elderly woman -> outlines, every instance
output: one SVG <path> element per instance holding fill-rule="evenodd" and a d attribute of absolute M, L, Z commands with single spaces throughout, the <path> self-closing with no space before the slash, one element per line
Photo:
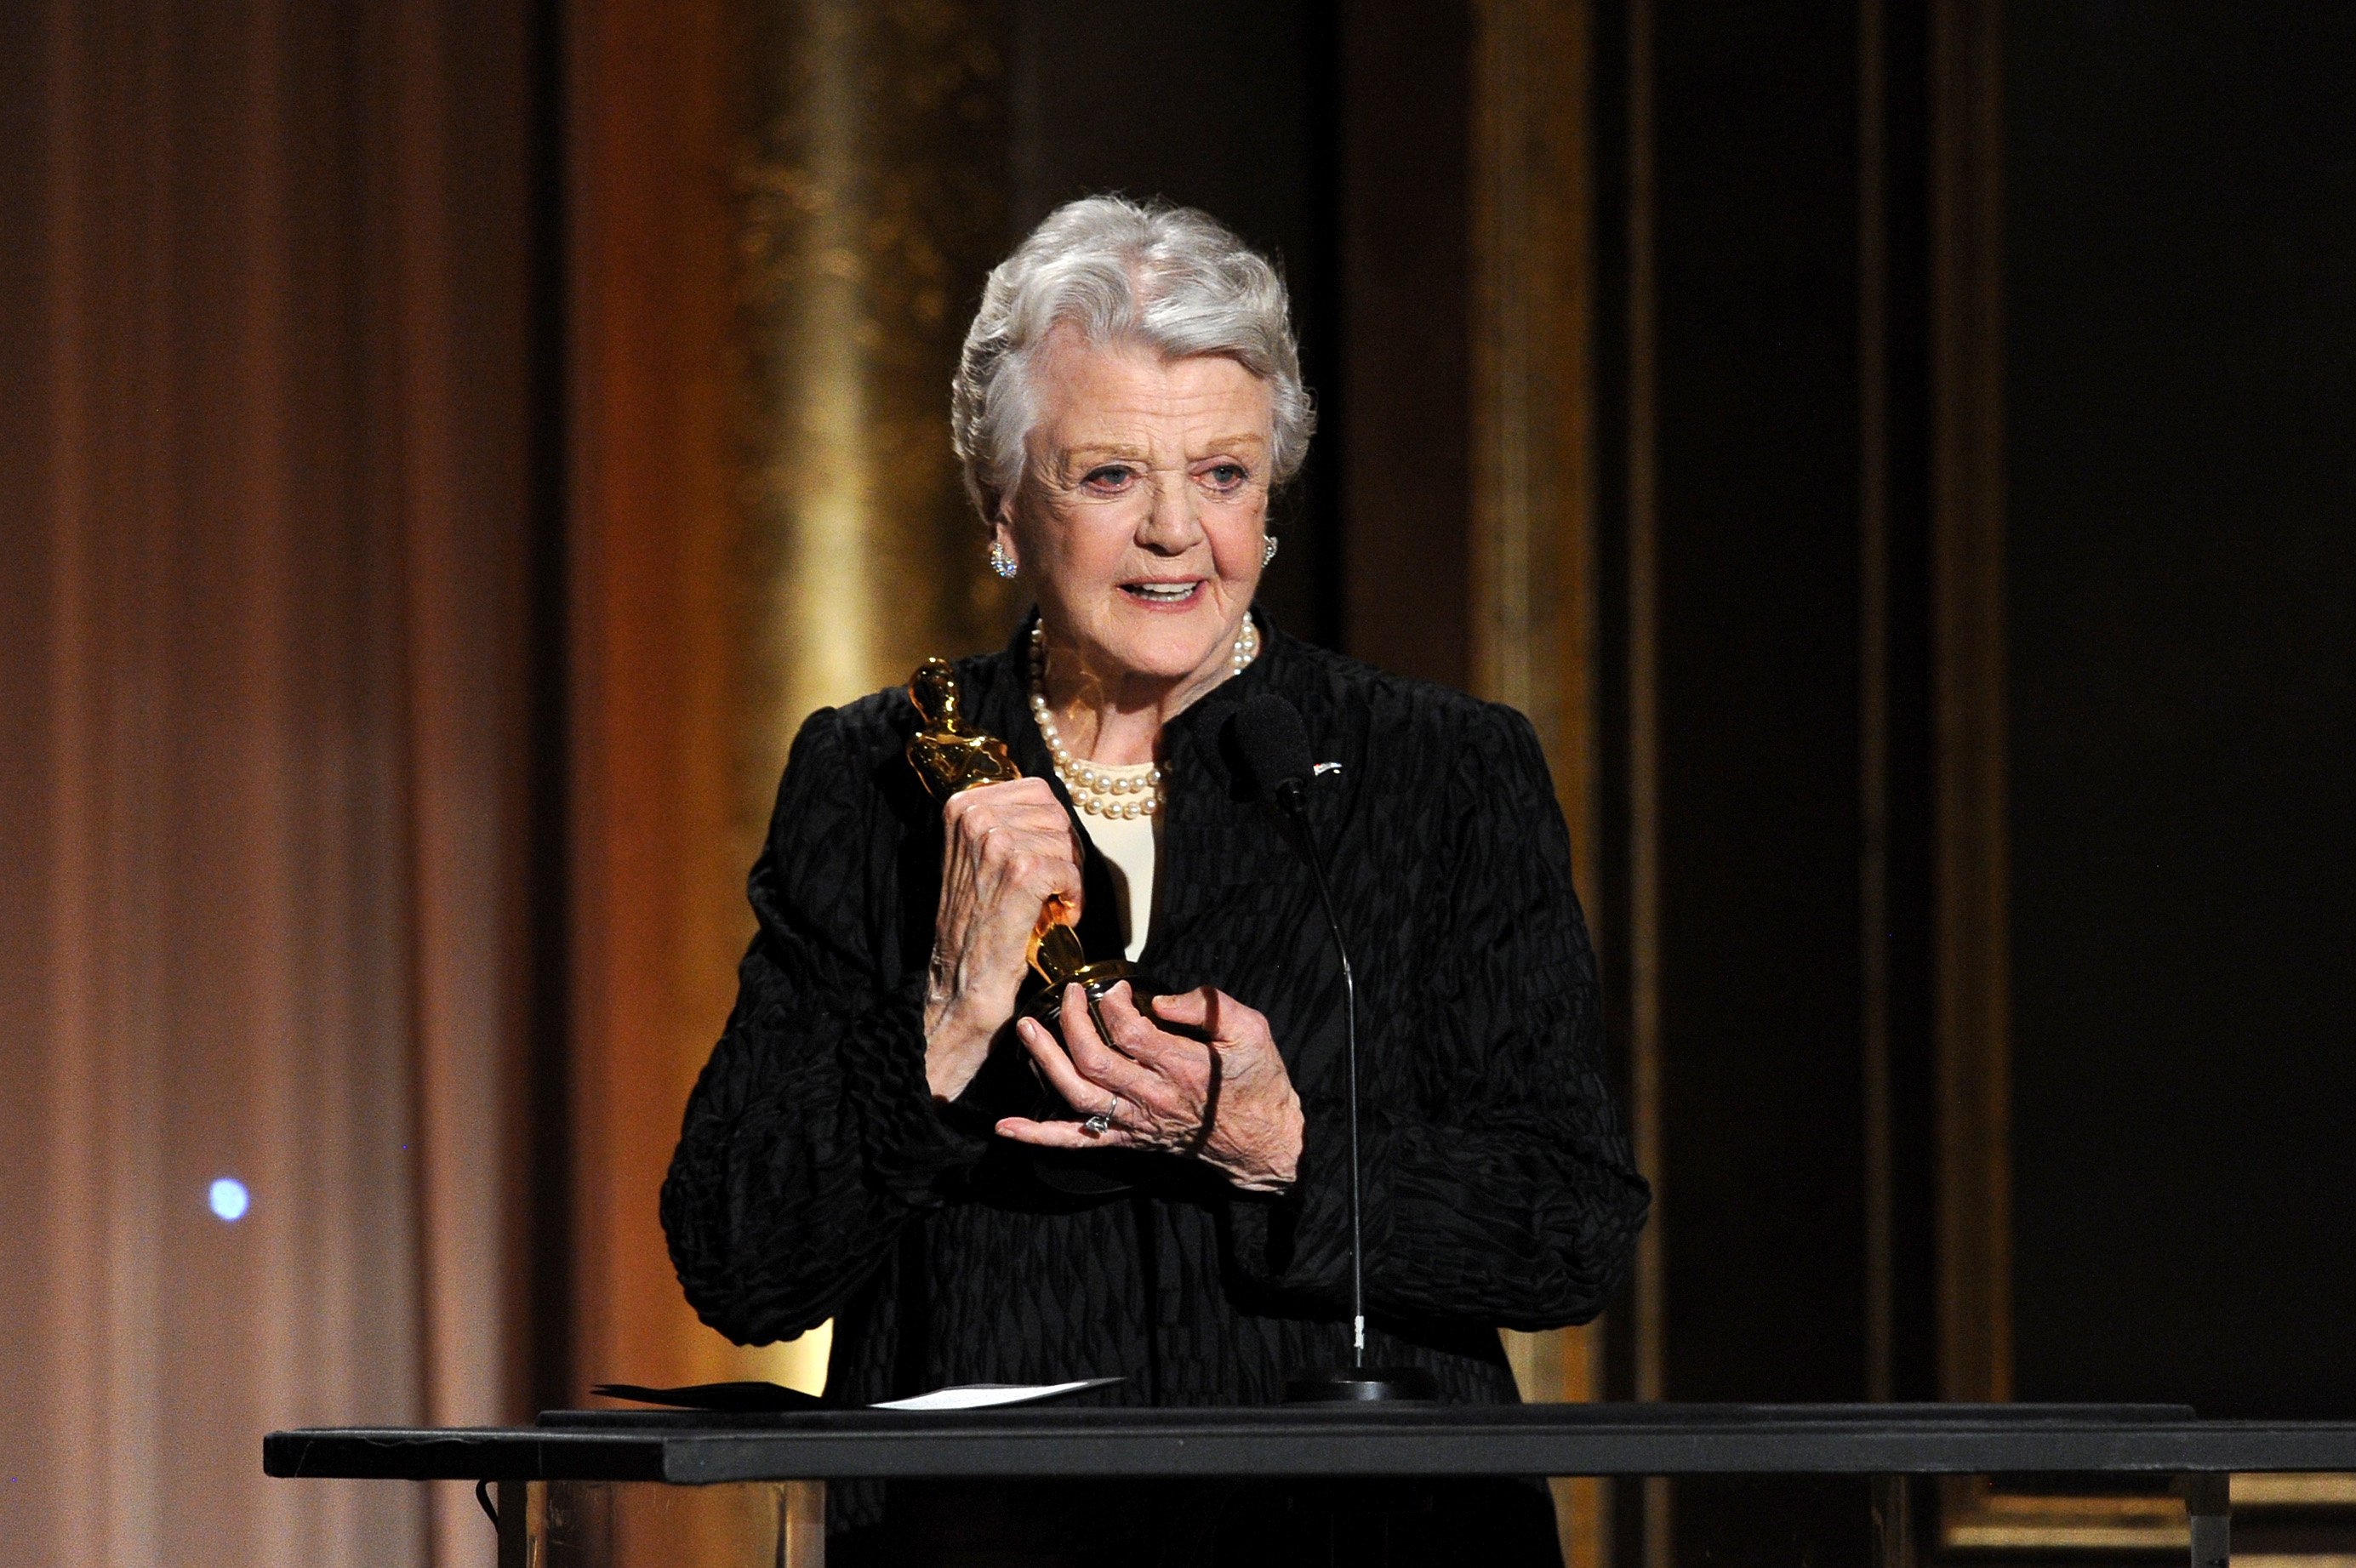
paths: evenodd
<path fill-rule="evenodd" d="M 1288 1375 L 1345 1359 L 1350 1275 L 1343 987 L 1307 868 L 1229 763 L 1209 710 L 1274 692 L 1301 713 L 1316 755 L 1341 763 L 1308 796 L 1359 979 L 1369 1359 L 1428 1370 L 1449 1402 L 1515 1401 L 1495 1330 L 1585 1321 L 1615 1285 L 1647 1205 L 1603 1083 L 1596 976 L 1570 878 L 1567 836 L 1531 727 L 1513 711 L 1370 668 L 1288 637 L 1254 611 L 1274 492 L 1299 471 L 1313 421 L 1278 273 L 1201 213 L 1097 197 L 1055 211 L 991 277 L 953 388 L 952 430 L 997 571 L 1028 588 L 1037 610 L 1006 649 L 958 666 L 968 721 L 1004 740 L 1025 776 L 933 801 L 903 760 L 917 715 L 899 688 L 810 717 L 794 746 L 749 894 L 758 920 L 733 1017 L 691 1101 L 661 1210 L 684 1290 L 705 1321 L 740 1342 L 775 1341 L 836 1319 L 829 1397 L 855 1405 L 958 1382 L 1044 1382 L 1117 1374 L 1119 1402 L 1245 1405 L 1278 1401 Z M 836 1487 L 836 1563 L 1317 1561 L 1356 1529 L 1380 1529 L 1408 1561 L 1550 1561 L 1551 1519 L 1537 1488 L 1055 1488 Z M 1118 987 L 1096 1012 L 1065 997 L 1058 1037 L 1023 1014 L 1034 922 L 1061 897 L 1092 957 L 1124 952 L 1181 990 L 1144 1003 Z M 1072 1109 L 1058 1118 L 1037 1104 L 1043 1081 Z"/>

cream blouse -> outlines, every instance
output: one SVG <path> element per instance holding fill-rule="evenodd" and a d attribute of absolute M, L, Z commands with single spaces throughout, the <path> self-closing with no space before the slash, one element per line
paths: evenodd
<path fill-rule="evenodd" d="M 1125 956 L 1136 962 L 1147 943 L 1151 923 L 1159 816 L 1112 817 L 1082 811 L 1076 813 L 1091 841 L 1107 860 L 1119 900 Z M 1147 763 L 1121 768 L 1091 763 L 1092 771 L 1117 780 L 1136 779 L 1141 788 L 1153 763 Z"/>

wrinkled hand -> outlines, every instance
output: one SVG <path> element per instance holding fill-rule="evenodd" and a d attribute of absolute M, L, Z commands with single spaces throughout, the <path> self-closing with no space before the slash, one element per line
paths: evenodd
<path fill-rule="evenodd" d="M 1295 1180 L 1302 1139 L 1302 1108 L 1263 1015 L 1209 987 L 1155 999 L 1151 1016 L 1140 1012 L 1125 982 L 1105 994 L 1098 1008 L 1106 1029 L 1099 1033 L 1079 986 L 1067 987 L 1059 1011 L 1065 1043 L 1030 1018 L 1017 1021 L 1018 1034 L 1051 1084 L 1076 1112 L 1104 1119 L 1104 1131 L 1092 1131 L 1088 1124 L 1007 1118 L 996 1125 L 1000 1136 L 1047 1147 L 1151 1149 L 1199 1157 L 1247 1190 L 1280 1190 Z M 1199 1028 L 1213 1038 L 1207 1044 L 1156 1028 L 1157 1020 Z"/>
<path fill-rule="evenodd" d="M 1028 777 L 965 790 L 944 803 L 945 838 L 941 886 L 924 1010 L 927 1082 L 935 1096 L 952 1100 L 967 1087 L 986 1060 L 991 1040 L 1013 1015 L 1018 989 L 1026 971 L 1030 941 L 1047 899 L 1061 896 L 1068 921 L 1077 921 L 1081 901 L 1080 854 L 1076 826 L 1045 781 Z"/>

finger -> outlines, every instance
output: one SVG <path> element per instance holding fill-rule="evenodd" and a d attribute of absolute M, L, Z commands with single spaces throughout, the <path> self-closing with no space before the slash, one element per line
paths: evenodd
<path fill-rule="evenodd" d="M 1019 825 L 1053 834 L 1070 827 L 1070 815 L 1040 780 L 1026 780 L 977 787 L 952 797 L 944 806 L 944 820 L 962 827 L 972 825 Z"/>
<path fill-rule="evenodd" d="M 974 851 L 999 862 L 1027 856 L 1044 860 L 1070 861 L 1068 838 L 1059 830 L 1037 824 L 971 817 L 963 824 L 960 830 Z"/>
<path fill-rule="evenodd" d="M 1022 849 L 1046 855 L 1071 855 L 1072 844 L 1067 822 L 1049 814 L 1034 812 L 974 811 L 952 821 L 947 837 L 975 853 L 986 848 L 1001 854 Z"/>
<path fill-rule="evenodd" d="M 1028 1017 L 1018 1019 L 1016 1026 L 1017 1036 L 1049 1083 L 1050 1086 L 1076 1110 L 1094 1112 L 1101 1108 L 1104 1098 L 1112 1092 L 1089 1083 L 1076 1068 L 1064 1048 L 1044 1027 Z"/>
<path fill-rule="evenodd" d="M 1023 859 L 1076 868 L 1077 863 L 1068 834 L 1062 826 L 999 818 L 969 817 L 959 827 L 959 838 L 967 844 L 969 851 L 994 865 L 1007 865 Z"/>
<path fill-rule="evenodd" d="M 979 866 L 969 873 L 979 904 L 1011 919 L 1019 914 L 1028 921 L 1036 921 L 1041 906 L 1057 902 L 1056 918 L 1076 923 L 1082 904 L 1082 875 L 1060 841 L 1033 837 L 1026 843 L 1002 829 L 994 829 L 982 845 Z"/>
<path fill-rule="evenodd" d="M 990 829 L 1023 826 L 1046 831 L 1054 827 L 1054 818 L 1033 802 L 992 795 L 1004 785 L 987 785 L 959 793 L 942 804 L 942 818 L 948 839 L 977 845 Z"/>
<path fill-rule="evenodd" d="M 1265 1016 L 1207 984 L 1193 990 L 1155 998 L 1151 1008 L 1157 1021 L 1200 1029 L 1220 1047 L 1263 1042 L 1270 1038 Z"/>
<path fill-rule="evenodd" d="M 1048 782 L 1043 777 L 1026 775 L 992 787 L 1001 791 L 998 798 L 1010 805 L 1030 807 L 1060 820 L 1068 820 L 1068 816 Z"/>
<path fill-rule="evenodd" d="M 1205 985 L 1188 991 L 1167 994 L 1155 997 L 1151 1005 L 1153 1012 L 1160 1020 L 1200 1027 L 1207 1022 L 1219 995 L 1213 987 Z"/>
<path fill-rule="evenodd" d="M 972 786 L 950 797 L 949 805 L 969 810 L 1023 805 L 1044 805 L 1059 807 L 1052 790 L 1041 777 L 1026 776 Z"/>
<path fill-rule="evenodd" d="M 1065 1047 L 1077 1069 L 1090 1081 L 1141 1104 L 1162 1100 L 1157 1079 L 1127 1055 L 1107 1044 L 1096 1026 L 1084 988 L 1076 985 L 1066 986 L 1060 1011 Z"/>
<path fill-rule="evenodd" d="M 1089 1132 L 1083 1124 L 1068 1122 L 1043 1122 L 1011 1116 L 997 1123 L 994 1129 L 1001 1136 L 1039 1147 L 1080 1149 L 1138 1147 L 1137 1140 L 1125 1129 L 1112 1128 L 1101 1134 Z"/>
<path fill-rule="evenodd" d="M 1052 837 L 1065 837 L 1070 823 L 1069 816 L 1059 804 L 1039 805 L 1029 802 L 999 802 L 986 806 L 974 808 L 962 815 L 960 822 L 967 825 L 994 825 L 1019 828 Z"/>
<path fill-rule="evenodd" d="M 1108 990 L 1099 999 L 1098 1008 L 1115 1048 L 1134 1060 L 1150 1066 L 1155 1064 L 1175 1041 L 1154 1026 L 1156 1021 L 1143 1014 L 1135 1005 L 1133 990 L 1126 980 Z"/>
<path fill-rule="evenodd" d="M 1027 887 L 1044 901 L 1049 898 L 1059 898 L 1066 901 L 1074 912 L 1075 922 L 1082 896 L 1082 880 L 1079 865 L 1056 848 L 1025 855 L 1022 874 Z"/>
<path fill-rule="evenodd" d="M 1062 856 L 1053 852 L 1041 852 L 1034 848 L 1012 848 L 1004 860 L 1003 874 L 1008 883 L 1041 901 L 1051 896 L 1070 895 L 1076 899 L 1079 890 L 1078 869 Z"/>

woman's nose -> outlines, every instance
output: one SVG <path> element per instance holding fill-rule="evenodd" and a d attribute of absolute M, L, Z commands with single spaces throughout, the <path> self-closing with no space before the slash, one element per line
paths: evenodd
<path fill-rule="evenodd" d="M 1137 539 L 1141 546 L 1166 554 L 1180 554 L 1204 538 L 1198 497 L 1183 475 L 1174 477 L 1156 475 L 1151 508 L 1143 519 Z"/>

